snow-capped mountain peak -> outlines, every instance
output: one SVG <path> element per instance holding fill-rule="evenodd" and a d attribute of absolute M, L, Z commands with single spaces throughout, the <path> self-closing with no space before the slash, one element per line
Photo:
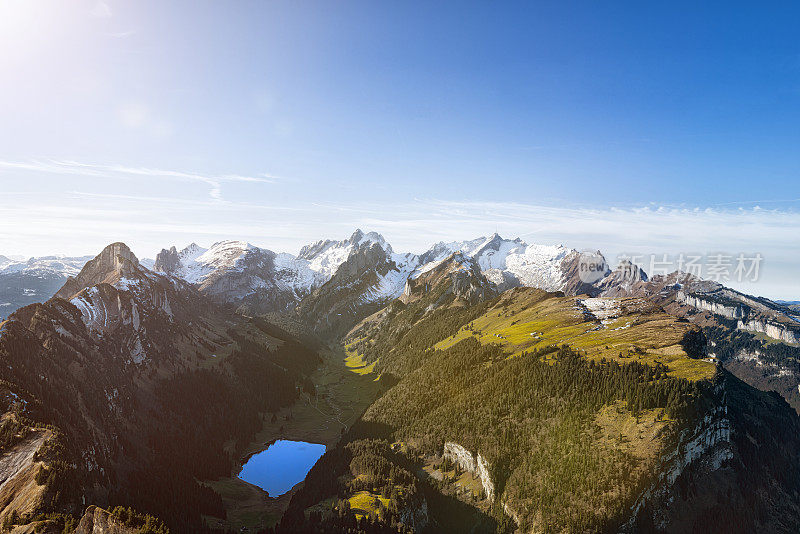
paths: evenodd
<path fill-rule="evenodd" d="M 32 257 L 23 261 L 15 261 L 4 257 L 0 259 L 0 272 L 10 273 L 15 272 L 48 272 L 60 274 L 66 276 L 73 276 L 78 274 L 85 263 L 93 257 L 91 256 L 84 256 L 72 257 L 61 255 L 51 255 L 53 256 Z"/>
<path fill-rule="evenodd" d="M 447 243 L 438 243 L 420 257 L 421 267 L 412 275 L 413 279 L 434 268 L 453 253 L 460 252 L 476 261 L 480 268 L 491 281 L 499 286 L 519 285 L 536 287 L 552 291 L 561 289 L 564 283 L 562 266 L 566 257 L 573 251 L 561 245 L 554 246 L 533 244 L 529 245 L 519 238 L 505 239 L 495 232 L 493 235 L 466 241 Z"/>
<path fill-rule="evenodd" d="M 185 257 L 187 264 L 199 264 L 206 270 L 215 270 L 221 268 L 229 269 L 236 268 L 238 263 L 249 253 L 262 251 L 248 242 L 231 240 L 225 240 L 213 244 L 209 249 L 205 250 L 197 246 L 190 246 L 180 252 L 183 256 L 185 252 Z"/>
<path fill-rule="evenodd" d="M 348 239 L 337 241 L 326 239 L 304 246 L 298 254 L 298 258 L 309 261 L 309 268 L 329 279 L 335 274 L 337 270 L 349 257 L 355 250 L 365 246 L 372 246 L 376 244 L 390 254 L 394 253 L 382 235 L 376 232 L 369 232 L 365 233 L 358 228 Z"/>
<path fill-rule="evenodd" d="M 201 247 L 194 242 L 187 246 L 178 253 L 179 257 L 182 261 L 194 261 L 198 257 L 207 251 L 208 249 Z"/>
<path fill-rule="evenodd" d="M 370 246 L 375 243 L 388 252 L 391 252 L 391 246 L 389 245 L 381 234 L 372 231 L 364 233 L 359 229 L 357 229 L 349 240 L 354 246 L 360 247 L 366 244 Z"/>

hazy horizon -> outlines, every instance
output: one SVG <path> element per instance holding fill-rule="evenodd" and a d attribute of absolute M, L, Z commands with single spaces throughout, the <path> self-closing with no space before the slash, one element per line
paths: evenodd
<path fill-rule="evenodd" d="M 791 16 L 776 18 L 751 7 L 721 11 L 709 6 L 604 6 L 588 3 L 578 10 L 556 3 L 457 6 L 414 3 L 388 6 L 356 1 L 338 6 L 282 2 L 219 4 L 55 0 L 35 3 L 13 0 L 0 4 L 0 68 L 9 75 L 0 88 L 0 218 L 0 255 L 94 254 L 111 241 L 125 240 L 139 256 L 152 257 L 162 247 L 237 238 L 276 251 L 296 252 L 303 244 L 323 238 L 343 239 L 357 227 L 381 232 L 397 251 L 421 252 L 434 242 L 469 239 L 494 233 L 535 243 L 601 250 L 611 259 L 620 254 L 762 254 L 761 281 L 730 286 L 773 298 L 799 299 L 800 217 L 800 131 L 800 55 Z"/>

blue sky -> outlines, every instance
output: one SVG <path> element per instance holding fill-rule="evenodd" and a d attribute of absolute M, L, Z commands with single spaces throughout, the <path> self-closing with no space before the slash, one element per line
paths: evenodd
<path fill-rule="evenodd" d="M 358 226 L 383 232 L 398 250 L 422 251 L 433 241 L 463 239 L 493 232 L 537 242 L 601 249 L 612 257 L 620 252 L 761 252 L 765 267 L 759 286 L 742 288 L 773 297 L 800 298 L 796 261 L 800 256 L 800 47 L 797 4 L 670 3 L 659 6 L 646 2 L 129 2 L 3 0 L 0 13 L 0 254 L 93 253 L 110 241 L 124 239 L 142 256 L 151 256 L 163 246 L 238 237 L 275 250 L 295 251 L 304 243 L 323 237 L 341 238 Z"/>

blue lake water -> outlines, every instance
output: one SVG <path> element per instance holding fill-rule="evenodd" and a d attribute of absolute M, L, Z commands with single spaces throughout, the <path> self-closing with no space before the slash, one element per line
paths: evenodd
<path fill-rule="evenodd" d="M 250 457 L 243 467 L 239 475 L 241 479 L 262 488 L 272 497 L 276 497 L 285 493 L 304 479 L 311 468 L 324 453 L 326 449 L 325 445 L 305 442 L 282 440 L 277 440 L 267 449 Z"/>

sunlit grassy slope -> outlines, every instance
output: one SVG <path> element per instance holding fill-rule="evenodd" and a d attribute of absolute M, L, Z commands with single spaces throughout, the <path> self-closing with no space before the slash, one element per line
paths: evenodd
<path fill-rule="evenodd" d="M 473 337 L 483 344 L 500 344 L 513 356 L 525 351 L 552 345 L 567 344 L 583 352 L 588 359 L 597 360 L 604 358 L 622 363 L 634 360 L 650 364 L 660 362 L 667 366 L 672 377 L 698 380 L 712 377 L 716 369 L 713 363 L 689 357 L 680 343 L 693 326 L 679 321 L 641 299 L 593 299 L 588 302 L 597 307 L 602 306 L 609 310 L 607 319 L 597 320 L 580 298 L 568 297 L 555 297 L 542 300 L 541 291 L 521 289 L 509 293 L 484 314 L 462 328 L 454 335 L 436 344 L 436 349 L 445 349 L 468 337 Z"/>
<path fill-rule="evenodd" d="M 379 508 L 378 503 L 380 503 L 387 507 L 389 506 L 389 499 L 378 494 L 367 491 L 360 491 L 349 497 L 350 505 L 356 516 L 357 517 L 367 515 L 371 512 L 377 513 Z"/>
<path fill-rule="evenodd" d="M 368 364 L 364 359 L 363 355 L 358 353 L 348 344 L 345 348 L 346 355 L 344 362 L 348 370 L 359 375 L 367 375 L 373 373 L 377 360 Z M 380 380 L 380 374 L 379 374 L 374 378 L 375 382 Z"/>

